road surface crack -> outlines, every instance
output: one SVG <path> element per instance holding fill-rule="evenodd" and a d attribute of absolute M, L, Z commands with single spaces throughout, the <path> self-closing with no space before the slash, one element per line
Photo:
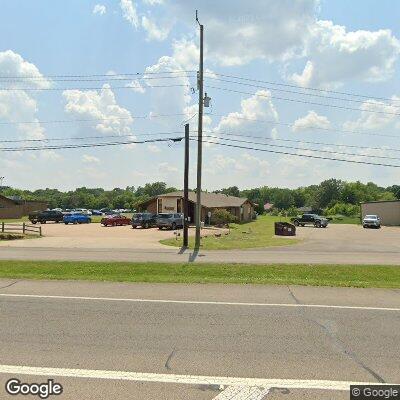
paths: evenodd
<path fill-rule="evenodd" d="M 293 298 L 296 303 L 297 304 L 301 304 L 301 303 L 294 294 L 290 287 L 291 286 L 287 286 L 290 296 Z"/>
<path fill-rule="evenodd" d="M 173 350 L 169 355 L 165 363 L 165 367 L 167 370 L 171 370 L 172 368 L 170 366 L 171 359 L 172 359 L 176 352 L 176 351 L 174 348 Z"/>
<path fill-rule="evenodd" d="M 10 287 L 18 283 L 19 282 L 21 281 L 15 281 L 7 285 L 0 287 L 0 290 L 3 289 Z"/>

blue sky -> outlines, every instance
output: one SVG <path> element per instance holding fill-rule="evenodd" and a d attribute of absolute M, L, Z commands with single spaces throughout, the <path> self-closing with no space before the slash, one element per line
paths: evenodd
<path fill-rule="evenodd" d="M 182 132 L 184 121 L 191 117 L 191 129 L 196 130 L 196 113 L 197 92 L 189 90 L 197 84 L 192 74 L 184 72 L 198 69 L 198 28 L 193 17 L 196 8 L 205 27 L 206 69 L 205 91 L 212 97 L 212 107 L 206 110 L 205 129 L 217 142 L 309 155 L 400 165 L 400 140 L 400 84 L 399 64 L 400 46 L 400 4 L 395 1 L 294 0 L 232 1 L 112 0 L 106 1 L 70 0 L 66 2 L 44 1 L 2 0 L 0 7 L 0 87 L 14 90 L 0 91 L 0 140 L 45 139 L 129 135 L 140 140 L 166 136 L 155 133 Z M 43 187 L 70 189 L 81 186 L 123 187 L 161 180 L 178 187 L 182 186 L 183 144 L 157 143 L 113 147 L 0 153 L 0 175 L 6 177 L 4 183 L 16 187 L 33 189 Z M 203 185 L 210 190 L 233 185 L 245 188 L 263 185 L 289 187 L 312 184 L 331 177 L 349 180 L 374 181 L 383 186 L 399 183 L 400 168 L 345 163 L 207 144 L 204 148 Z M 50 75 L 91 75 L 104 74 L 95 81 L 58 81 Z M 240 80 L 241 84 L 220 81 L 222 77 L 216 73 L 271 82 L 261 83 Z M 194 142 L 191 147 L 191 187 L 195 186 L 196 147 Z M 262 142 L 270 138 L 275 147 L 224 141 L 230 139 Z M 321 90 L 355 93 L 366 97 L 351 97 Z M 151 79 L 167 72 L 168 79 Z M 137 78 L 123 74 L 148 73 Z M 55 120 L 69 120 L 69 123 L 46 123 Z M 6 81 L 7 75 L 19 78 Z M 260 139 L 242 137 L 237 135 L 255 136 Z M 169 115 L 165 117 L 149 117 L 158 114 Z M 301 89 L 309 87 L 321 91 Z M 225 91 L 220 88 L 242 92 Z"/>

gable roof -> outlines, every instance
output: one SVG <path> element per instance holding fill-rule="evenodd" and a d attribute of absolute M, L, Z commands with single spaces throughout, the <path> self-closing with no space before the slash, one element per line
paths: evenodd
<path fill-rule="evenodd" d="M 218 208 L 235 207 L 239 207 L 243 205 L 246 201 L 250 201 L 247 198 L 243 198 L 221 194 L 202 192 L 201 195 L 201 203 L 203 207 L 210 208 Z M 183 191 L 178 191 L 169 193 L 157 196 L 157 198 L 182 197 L 183 199 Z M 192 191 L 189 191 L 188 197 L 191 202 L 196 203 L 196 192 Z"/>
<path fill-rule="evenodd" d="M 0 199 L 4 202 L 6 202 L 10 204 L 10 205 L 14 205 L 17 203 L 12 199 L 10 198 L 0 194 Z"/>

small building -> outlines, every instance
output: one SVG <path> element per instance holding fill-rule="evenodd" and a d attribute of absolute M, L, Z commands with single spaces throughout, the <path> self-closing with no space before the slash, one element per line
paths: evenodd
<path fill-rule="evenodd" d="M 246 222 L 252 220 L 254 213 L 254 204 L 246 198 L 242 198 L 221 194 L 202 192 L 201 197 L 201 220 L 208 223 L 214 210 L 219 209 L 225 209 L 237 218 L 238 222 Z M 178 191 L 157 196 L 137 206 L 139 211 L 147 211 L 153 213 L 183 213 L 183 191 Z M 195 221 L 196 192 L 190 191 L 188 196 L 189 200 L 188 212 L 188 216 L 191 222 Z"/>
<path fill-rule="evenodd" d="M 380 217 L 382 225 L 391 226 L 400 226 L 400 200 L 391 200 L 387 201 L 374 201 L 361 203 L 361 215 L 363 219 L 367 215 L 377 215 Z"/>
<path fill-rule="evenodd" d="M 29 214 L 35 211 L 42 211 L 47 209 L 47 203 L 42 201 L 28 200 L 24 200 L 20 198 L 16 197 L 12 197 L 12 198 L 0 195 L 0 219 L 17 219 Z"/>

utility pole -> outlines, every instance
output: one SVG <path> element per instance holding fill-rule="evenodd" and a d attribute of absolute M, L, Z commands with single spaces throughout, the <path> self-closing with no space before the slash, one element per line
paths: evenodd
<path fill-rule="evenodd" d="M 199 25 L 200 29 L 200 56 L 199 60 L 198 83 L 199 98 L 198 103 L 198 144 L 197 167 L 197 180 L 196 203 L 196 222 L 195 245 L 195 249 L 200 249 L 201 223 L 201 190 L 202 168 L 202 138 L 203 116 L 203 25 L 199 23 L 197 9 L 196 11 L 196 20 Z"/>
<path fill-rule="evenodd" d="M 188 248 L 188 227 L 189 223 L 188 218 L 188 208 L 189 202 L 188 204 L 189 181 L 189 125 L 188 122 L 185 126 L 185 144 L 184 167 L 184 202 L 183 206 L 184 214 L 183 242 L 183 247 Z"/>
<path fill-rule="evenodd" d="M 0 176 L 0 187 L 4 186 L 3 185 L 3 181 L 5 177 L 4 176 Z"/>

